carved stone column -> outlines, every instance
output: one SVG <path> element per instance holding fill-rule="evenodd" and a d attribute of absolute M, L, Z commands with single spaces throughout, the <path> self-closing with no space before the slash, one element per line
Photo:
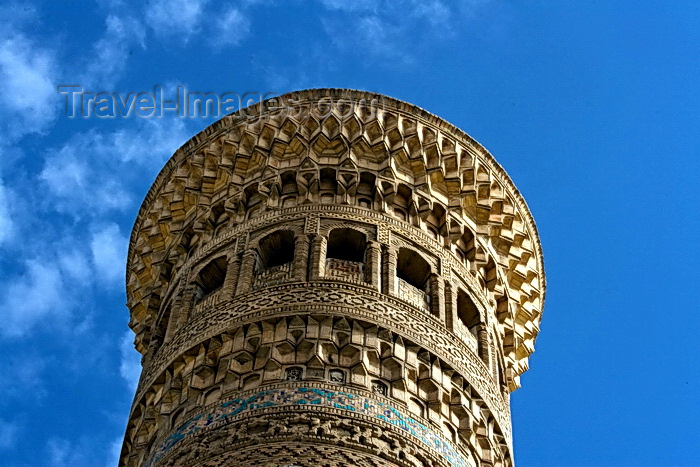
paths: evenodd
<path fill-rule="evenodd" d="M 306 281 L 307 279 L 309 252 L 309 237 L 305 234 L 298 234 L 295 239 L 295 248 L 292 269 L 292 275 L 295 281 Z"/>
<path fill-rule="evenodd" d="M 437 274 L 431 274 L 429 281 L 430 281 L 430 289 L 431 301 L 430 305 L 432 314 L 440 319 L 441 322 L 445 322 L 445 298 L 444 294 L 445 284 L 443 277 Z"/>
<path fill-rule="evenodd" d="M 481 323 L 477 326 L 477 331 L 478 349 L 479 357 L 485 362 L 488 367 L 489 363 L 489 350 L 488 333 L 485 324 Z"/>
<path fill-rule="evenodd" d="M 231 299 L 235 293 L 236 289 L 241 261 L 240 255 L 234 254 L 229 257 L 227 267 L 226 274 L 222 290 L 224 299 Z"/>
<path fill-rule="evenodd" d="M 178 328 L 184 325 L 188 322 L 190 313 L 193 305 L 196 292 L 197 285 L 193 282 L 188 282 L 185 284 L 182 301 L 182 306 L 178 322 Z"/>
<path fill-rule="evenodd" d="M 247 293 L 251 291 L 255 270 L 254 272 L 257 256 L 257 252 L 252 249 L 248 249 L 243 254 L 240 269 L 240 279 L 237 284 L 236 295 L 239 295 Z"/>
<path fill-rule="evenodd" d="M 366 281 L 369 282 L 374 289 L 381 291 L 381 247 L 379 243 L 375 241 L 369 241 L 367 245 L 365 266 L 366 270 L 365 277 Z"/>
<path fill-rule="evenodd" d="M 444 294 L 445 298 L 445 324 L 448 330 L 454 331 L 455 325 L 458 319 L 457 311 L 457 287 L 451 282 L 445 282 L 445 290 Z"/>
<path fill-rule="evenodd" d="M 395 287 L 396 281 L 397 255 L 397 251 L 395 247 L 390 246 L 386 246 L 383 251 L 382 264 L 382 292 L 388 295 L 395 295 L 396 293 Z"/>
<path fill-rule="evenodd" d="M 310 279 L 311 281 L 318 280 L 325 275 L 325 268 L 327 248 L 327 238 L 317 234 L 313 239 L 311 246 L 311 270 Z"/>

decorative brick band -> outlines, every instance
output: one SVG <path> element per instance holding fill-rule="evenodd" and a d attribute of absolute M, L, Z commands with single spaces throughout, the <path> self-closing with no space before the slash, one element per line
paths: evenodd
<path fill-rule="evenodd" d="M 341 410 L 370 417 L 395 427 L 409 434 L 423 446 L 436 452 L 453 467 L 470 467 L 475 465 L 465 459 L 449 441 L 424 423 L 396 408 L 389 403 L 359 392 L 353 392 L 305 386 L 298 387 L 273 387 L 246 394 L 209 407 L 173 431 L 153 452 L 152 456 L 146 465 L 150 466 L 161 459 L 173 448 L 184 440 L 212 426 L 217 426 L 240 418 L 253 417 L 262 410 L 277 407 L 295 408 L 323 407 Z"/>

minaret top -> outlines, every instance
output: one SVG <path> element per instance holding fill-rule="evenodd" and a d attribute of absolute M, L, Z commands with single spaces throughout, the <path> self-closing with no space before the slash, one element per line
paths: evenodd
<path fill-rule="evenodd" d="M 210 125 L 179 148 L 158 175 L 141 207 L 131 235 L 127 266 L 127 298 L 138 351 L 145 352 L 143 337 L 157 312 L 161 292 L 168 289 L 171 273 L 197 249 L 206 249 L 206 244 L 220 232 L 215 229 L 225 218 L 230 226 L 249 219 L 250 210 L 258 210 L 256 216 L 265 216 L 265 211 L 285 209 L 278 201 L 285 194 L 284 185 L 291 177 L 299 187 L 299 205 L 304 203 L 304 192 L 318 192 L 320 179 L 336 180 L 338 191 L 353 194 L 369 189 L 370 209 L 385 209 L 389 201 L 400 198 L 405 205 L 406 222 L 419 223 L 438 212 L 436 237 L 446 248 L 445 262 L 450 260 L 449 251 L 467 231 L 480 240 L 473 261 L 496 261 L 506 272 L 504 276 L 483 278 L 492 300 L 497 296 L 508 296 L 508 309 L 498 309 L 499 319 L 510 330 L 515 375 L 526 372 L 528 356 L 533 352 L 544 303 L 545 279 L 541 247 L 535 223 L 523 198 L 503 168 L 485 148 L 457 127 L 414 105 L 379 94 L 347 89 L 311 89 L 282 95 L 245 108 Z"/>

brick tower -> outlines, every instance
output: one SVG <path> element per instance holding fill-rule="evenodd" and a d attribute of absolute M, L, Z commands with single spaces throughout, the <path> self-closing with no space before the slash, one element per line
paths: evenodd
<path fill-rule="evenodd" d="M 484 148 L 456 127 L 413 105 L 372 93 L 334 89 L 294 92 L 225 117 L 184 144 L 165 165 L 142 204 L 130 240 L 127 270 L 127 294 L 136 349 L 143 355 L 143 369 L 130 416 L 121 455 L 121 466 L 492 466 L 513 464 L 509 395 L 515 389 L 533 351 L 543 305 L 545 284 L 541 249 L 535 225 L 525 202 L 504 170 Z"/>

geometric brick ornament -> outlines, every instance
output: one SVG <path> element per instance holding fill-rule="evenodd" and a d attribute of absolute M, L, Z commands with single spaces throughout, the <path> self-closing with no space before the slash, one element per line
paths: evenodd
<path fill-rule="evenodd" d="M 534 221 L 518 190 L 489 152 L 462 131 L 420 108 L 382 95 L 344 89 L 314 89 L 278 96 L 222 118 L 188 141 L 167 162 L 143 201 L 130 239 L 126 283 L 130 320 L 143 368 L 127 427 L 119 465 L 142 466 L 489 466 L 513 464 L 509 393 L 518 388 L 537 336 L 544 301 L 545 281 L 541 248 Z"/>

